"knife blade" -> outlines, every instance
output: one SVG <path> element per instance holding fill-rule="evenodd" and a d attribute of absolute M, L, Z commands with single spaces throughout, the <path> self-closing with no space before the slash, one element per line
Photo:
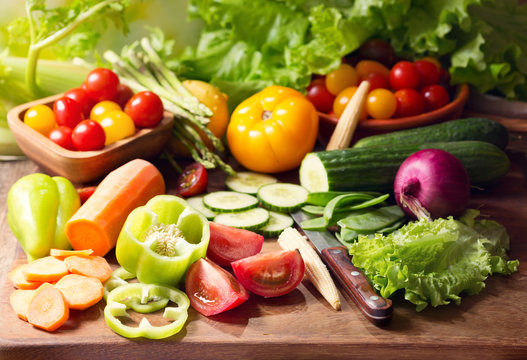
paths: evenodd
<path fill-rule="evenodd" d="M 303 230 L 300 225 L 305 220 L 310 219 L 309 216 L 300 210 L 290 214 L 297 224 L 300 231 L 304 233 L 314 246 L 317 251 L 326 265 L 337 279 L 345 292 L 355 303 L 364 316 L 369 320 L 376 325 L 384 325 L 390 321 L 393 312 L 392 301 L 384 298 L 377 294 L 365 276 L 360 269 L 354 266 L 349 256 L 346 247 L 339 243 L 335 237 L 327 231 L 317 231 Z"/>

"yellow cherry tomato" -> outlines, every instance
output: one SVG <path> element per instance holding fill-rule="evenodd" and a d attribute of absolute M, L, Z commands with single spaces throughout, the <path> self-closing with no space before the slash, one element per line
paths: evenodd
<path fill-rule="evenodd" d="M 52 130 L 57 127 L 55 116 L 53 110 L 49 107 L 45 105 L 41 104 L 42 105 L 36 105 L 28 109 L 24 115 L 24 123 L 30 127 L 43 135 L 47 137 Z"/>
<path fill-rule="evenodd" d="M 358 76 L 354 67 L 348 64 L 344 63 L 340 65 L 340 67 L 326 75 L 325 80 L 326 87 L 328 91 L 334 95 L 338 95 L 342 90 L 348 87 L 357 85 L 359 80 Z"/>
<path fill-rule="evenodd" d="M 122 111 L 117 110 L 107 112 L 100 116 L 97 122 L 103 127 L 106 137 L 105 146 L 113 143 L 117 141 L 128 137 L 134 135 L 135 131 L 135 127 L 134 123 L 132 119 L 129 115 Z"/>
<path fill-rule="evenodd" d="M 231 152 L 238 162 L 246 168 L 255 172 L 274 173 L 291 170 L 299 166 L 305 155 L 313 149 L 317 138 L 319 121 L 315 107 L 299 92 L 291 88 L 273 85 L 266 88 L 245 100 L 234 110 L 227 128 L 227 141 Z"/>
<path fill-rule="evenodd" d="M 397 106 L 397 101 L 394 95 L 391 91 L 382 88 L 378 88 L 373 90 L 369 93 L 367 98 L 366 105 L 367 112 L 369 116 L 375 119 L 387 119 L 391 118 L 394 114 L 396 110 Z"/>
<path fill-rule="evenodd" d="M 106 100 L 107 101 L 102 101 L 95 104 L 92 108 L 90 112 L 90 119 L 97 121 L 107 113 L 111 111 L 122 111 L 122 109 L 117 103 L 112 101 Z"/>
<path fill-rule="evenodd" d="M 351 99 L 359 87 L 353 86 L 344 89 L 337 95 L 333 103 L 333 111 L 336 117 L 340 117 L 344 111 L 344 110 Z M 367 115 L 366 106 L 364 105 L 361 112 L 360 120 L 366 119 Z"/>

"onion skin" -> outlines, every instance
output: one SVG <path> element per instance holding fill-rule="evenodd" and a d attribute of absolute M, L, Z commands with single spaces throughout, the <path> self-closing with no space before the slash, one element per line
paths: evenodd
<path fill-rule="evenodd" d="M 425 149 L 410 155 L 401 165 L 396 175 L 394 183 L 394 194 L 397 203 L 410 218 L 426 218 L 430 220 L 460 215 L 467 207 L 470 196 L 470 183 L 468 173 L 460 161 L 453 155 L 445 151 L 437 149 Z"/>

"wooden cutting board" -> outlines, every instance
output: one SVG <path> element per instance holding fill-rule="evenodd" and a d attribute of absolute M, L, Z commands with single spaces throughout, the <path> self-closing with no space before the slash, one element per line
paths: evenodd
<path fill-rule="evenodd" d="M 392 358 L 440 359 L 461 357 L 468 359 L 527 358 L 527 184 L 525 178 L 525 160 L 523 155 L 512 155 L 513 162 L 510 172 L 498 185 L 484 192 L 474 193 L 470 206 L 481 209 L 482 215 L 498 221 L 508 228 L 511 239 L 510 257 L 521 260 L 519 271 L 511 276 L 492 276 L 486 282 L 487 286 L 479 295 L 464 296 L 460 306 L 452 304 L 417 312 L 412 304 L 400 298 L 394 298 L 394 315 L 390 324 L 381 328 L 375 326 L 363 317 L 350 299 L 342 295 L 342 311 L 334 311 L 306 280 L 294 292 L 279 298 L 267 299 L 252 295 L 248 301 L 236 309 L 207 318 L 190 308 L 188 322 L 178 335 L 163 340 L 127 339 L 113 333 L 105 323 L 103 314 L 104 302 L 84 312 L 72 311 L 70 320 L 55 333 L 46 333 L 17 318 L 7 300 L 13 289 L 6 276 L 7 270 L 24 261 L 24 255 L 6 224 L 5 196 L 10 185 L 20 176 L 40 170 L 30 161 L 0 164 L 0 199 L 2 206 L 0 214 L 0 244 L 4 250 L 0 257 L 0 314 L 0 359 L 129 359 L 133 358 L 156 359 L 176 358 L 181 359 L 347 359 L 354 358 L 369 359 Z M 212 172 L 209 192 L 223 188 L 223 174 Z M 266 239 L 263 252 L 279 248 L 274 239 Z M 163 168 L 170 188 L 176 175 Z M 283 174 L 283 180 L 294 181 L 296 174 Z M 114 263 L 113 255 L 109 254 L 108 259 Z"/>

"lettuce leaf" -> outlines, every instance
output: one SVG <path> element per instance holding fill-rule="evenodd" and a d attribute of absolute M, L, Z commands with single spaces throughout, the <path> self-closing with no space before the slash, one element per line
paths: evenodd
<path fill-rule="evenodd" d="M 432 221 L 422 220 L 409 223 L 393 233 L 386 236 L 377 233 L 374 237 L 360 236 L 357 242 L 351 245 L 350 251 L 353 263 L 363 271 L 383 297 L 389 297 L 397 291 L 403 290 L 405 299 L 416 305 L 416 310 L 421 311 L 430 304 L 435 307 L 453 302 L 459 304 L 461 300 L 460 294 L 464 292 L 470 295 L 479 293 L 485 286 L 484 282 L 488 276 L 496 273 L 508 275 L 516 271 L 519 264 L 518 260 L 508 260 L 506 253 L 509 247 L 509 237 L 504 227 L 495 221 L 474 219 L 479 213 L 474 209 L 458 220 L 451 217 Z"/>

